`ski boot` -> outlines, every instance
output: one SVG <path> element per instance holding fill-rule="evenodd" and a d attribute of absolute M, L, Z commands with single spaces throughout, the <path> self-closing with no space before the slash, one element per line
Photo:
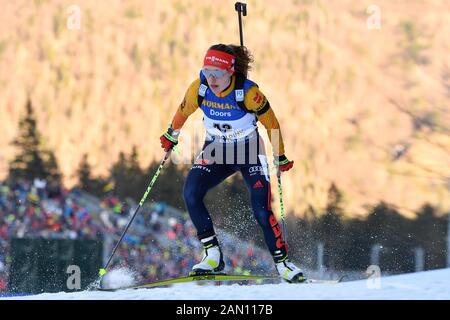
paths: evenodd
<path fill-rule="evenodd" d="M 220 274 L 224 275 L 225 264 L 223 259 L 223 255 L 219 246 L 216 236 L 212 236 L 201 240 L 204 250 L 204 254 L 201 262 L 193 266 L 192 270 L 189 274 L 189 276 L 206 275 L 215 274 Z"/>
<path fill-rule="evenodd" d="M 290 283 L 302 283 L 306 281 L 306 279 L 304 276 L 303 271 L 294 264 L 289 260 L 286 252 L 281 252 L 276 251 L 273 255 L 277 271 L 282 279 Z"/>

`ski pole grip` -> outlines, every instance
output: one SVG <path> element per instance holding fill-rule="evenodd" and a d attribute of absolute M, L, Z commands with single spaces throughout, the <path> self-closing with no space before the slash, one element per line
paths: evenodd
<path fill-rule="evenodd" d="M 246 5 L 245 3 L 237 2 L 235 4 L 235 10 L 239 12 L 240 14 L 241 12 L 243 16 L 246 16 L 247 14 Z"/>

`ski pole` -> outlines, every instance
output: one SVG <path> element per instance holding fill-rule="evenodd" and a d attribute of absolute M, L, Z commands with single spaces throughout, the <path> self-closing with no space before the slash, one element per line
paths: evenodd
<path fill-rule="evenodd" d="M 132 223 L 137 214 L 144 203 L 155 182 L 159 175 L 172 150 L 171 148 L 170 150 L 166 152 L 164 159 L 161 162 L 157 170 L 149 184 L 134 213 L 128 223 L 121 236 L 119 240 L 115 246 L 105 266 L 99 270 L 99 274 L 101 277 L 106 274 L 106 271 L 116 251 L 123 239 L 125 235 Z"/>
<path fill-rule="evenodd" d="M 237 2 L 235 4 L 235 9 L 238 13 L 239 30 L 240 34 L 240 45 L 243 46 L 244 46 L 243 41 L 243 36 L 242 19 L 241 14 L 244 16 L 248 15 L 247 14 L 246 5 L 245 3 Z"/>
<path fill-rule="evenodd" d="M 287 233 L 285 220 L 284 209 L 283 198 L 282 189 L 281 176 L 281 172 L 278 167 L 277 169 L 278 187 L 278 188 L 280 203 L 280 211 L 282 223 L 282 231 L 284 235 L 284 241 L 287 242 Z"/>

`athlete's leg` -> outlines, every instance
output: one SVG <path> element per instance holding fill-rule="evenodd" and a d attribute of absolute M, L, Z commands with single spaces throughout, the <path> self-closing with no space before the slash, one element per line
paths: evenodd
<path fill-rule="evenodd" d="M 245 181 L 250 194 L 252 207 L 254 215 L 263 232 L 265 241 L 268 248 L 273 255 L 277 255 L 286 256 L 286 245 L 283 239 L 281 228 L 271 209 L 271 195 L 269 169 L 265 155 L 259 155 L 258 158 L 257 164 L 249 165 L 242 165 L 240 170 Z"/>
<path fill-rule="evenodd" d="M 192 221 L 197 230 L 197 235 L 203 246 L 204 250 L 204 254 L 202 260 L 197 264 L 192 267 L 192 274 L 219 273 L 223 272 L 225 265 L 219 243 L 215 233 L 211 217 L 205 206 L 203 199 L 208 191 L 235 172 L 231 165 L 214 163 L 214 160 L 209 157 L 204 158 L 203 152 L 197 159 L 196 163 L 191 169 L 187 177 L 184 188 L 184 197 L 186 205 Z"/>
<path fill-rule="evenodd" d="M 271 207 L 271 195 L 270 184 L 267 161 L 265 161 L 265 156 L 259 155 L 260 159 L 258 165 L 248 165 L 241 167 L 241 172 L 250 192 L 252 208 L 256 219 L 261 227 L 264 234 L 265 242 L 273 257 L 277 271 L 283 279 L 289 282 L 302 282 L 305 280 L 301 269 L 295 266 L 288 258 L 287 245 L 283 239 L 282 229 L 278 223 L 276 218 L 273 213 Z"/>
<path fill-rule="evenodd" d="M 212 220 L 203 200 L 208 191 L 217 185 L 235 172 L 232 167 L 224 164 L 209 164 L 198 162 L 190 170 L 186 179 L 184 187 L 184 199 L 190 216 L 193 223 L 197 230 L 197 234 L 200 240 L 201 239 L 213 236 L 215 234 Z"/>

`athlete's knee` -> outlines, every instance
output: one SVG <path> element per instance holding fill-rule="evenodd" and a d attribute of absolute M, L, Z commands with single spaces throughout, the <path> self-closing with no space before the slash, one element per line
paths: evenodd
<path fill-rule="evenodd" d="M 268 224 L 269 217 L 271 213 L 270 207 L 269 206 L 268 199 L 265 197 L 252 195 L 251 200 L 251 204 L 254 215 L 260 224 Z"/>
<path fill-rule="evenodd" d="M 184 199 L 187 205 L 188 205 L 197 201 L 197 198 L 194 186 L 186 184 L 184 187 L 183 194 Z"/>
<path fill-rule="evenodd" d="M 271 212 L 270 211 L 259 208 L 254 208 L 253 210 L 254 216 L 260 226 L 264 228 L 266 227 L 270 227 L 270 216 Z"/>
<path fill-rule="evenodd" d="M 183 192 L 183 195 L 186 205 L 190 206 L 191 205 L 195 205 L 203 201 L 204 193 L 204 191 L 199 188 L 198 189 L 198 184 L 185 184 Z"/>

